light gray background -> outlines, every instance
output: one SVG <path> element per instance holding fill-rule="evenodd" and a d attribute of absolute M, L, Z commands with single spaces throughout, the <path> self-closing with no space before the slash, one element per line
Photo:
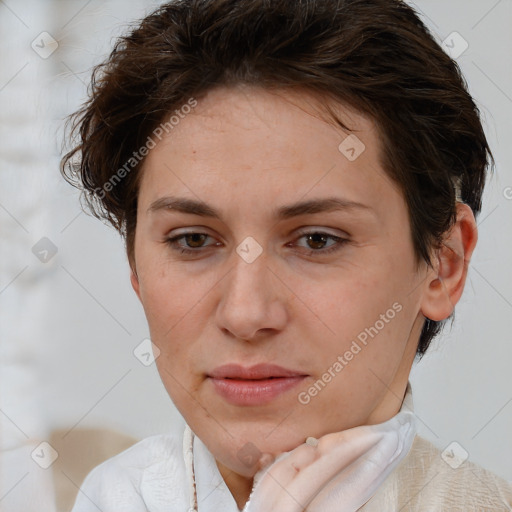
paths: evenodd
<path fill-rule="evenodd" d="M 12 0 L 0 2 L 0 33 L 2 65 L 0 71 L 0 227 L 2 232 L 0 287 L 1 336 L 0 341 L 0 448 L 6 449 L 31 437 L 44 439 L 51 429 L 98 426 L 120 430 L 139 438 L 181 427 L 182 423 L 158 378 L 155 366 L 145 367 L 133 355 L 134 348 L 149 335 L 142 309 L 130 287 L 128 268 L 121 240 L 112 229 L 80 212 L 76 191 L 60 179 L 58 168 L 62 119 L 83 101 L 91 65 L 100 62 L 127 22 L 153 9 L 159 1 L 100 1 Z M 512 107 L 511 65 L 512 35 L 512 2 L 508 0 L 415 1 L 415 5 L 441 42 L 455 30 L 470 44 L 458 60 L 483 115 L 487 134 L 497 162 L 496 173 L 488 184 L 483 211 L 479 218 L 479 242 L 472 260 L 466 289 L 457 309 L 453 328 L 448 327 L 411 374 L 416 412 L 420 420 L 420 433 L 442 449 L 457 440 L 473 461 L 512 481 L 512 338 L 512 275 L 509 258 L 512 251 L 512 188 L 512 156 L 510 135 Z M 59 40 L 58 50 L 46 60 L 39 57 L 29 45 L 44 30 Z M 56 256 L 44 265 L 30 250 L 42 237 L 47 237 L 59 248 Z"/>

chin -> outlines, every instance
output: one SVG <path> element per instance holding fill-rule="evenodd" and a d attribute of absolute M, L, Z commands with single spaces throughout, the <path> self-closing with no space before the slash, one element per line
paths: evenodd
<path fill-rule="evenodd" d="M 296 428 L 292 430 L 287 427 L 282 427 L 276 426 L 280 422 L 276 421 L 271 426 L 267 425 L 263 428 L 242 429 L 244 430 L 235 435 L 239 449 L 239 455 L 243 456 L 245 452 L 257 451 L 261 453 L 268 453 L 277 457 L 280 453 L 291 451 L 304 442 L 311 433 L 305 433 L 307 429 Z"/>

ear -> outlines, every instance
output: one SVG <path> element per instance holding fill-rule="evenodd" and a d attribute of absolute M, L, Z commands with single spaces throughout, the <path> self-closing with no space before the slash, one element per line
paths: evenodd
<path fill-rule="evenodd" d="M 421 305 L 422 315 L 434 321 L 440 321 L 449 317 L 452 313 L 464 290 L 470 259 L 477 242 L 478 236 L 476 222 L 471 208 L 463 203 L 457 203 L 457 221 L 444 238 L 441 248 L 437 252 L 433 263 L 433 267 L 427 278 L 425 291 Z"/>
<path fill-rule="evenodd" d="M 139 279 L 138 278 L 135 267 L 132 265 L 130 265 L 130 279 L 132 287 L 134 290 L 139 299 L 140 300 L 141 300 L 140 289 Z"/>

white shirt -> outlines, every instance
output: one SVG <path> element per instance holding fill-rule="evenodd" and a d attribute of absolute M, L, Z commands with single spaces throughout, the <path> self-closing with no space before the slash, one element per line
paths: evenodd
<path fill-rule="evenodd" d="M 183 432 L 181 435 L 158 435 L 147 438 L 98 466 L 87 476 L 78 495 L 72 512 L 145 512 L 189 512 L 191 490 L 185 461 Z M 411 451 L 388 477 L 370 500 L 359 511 L 366 512 L 424 511 L 433 512 L 512 511 L 512 486 L 502 479 L 467 461 L 455 470 L 442 459 L 440 451 L 426 440 L 416 435 Z M 193 455 L 199 512 L 240 512 L 234 499 L 219 471 L 214 457 L 198 437 L 194 436 L 193 442 L 194 446 Z M 412 391 L 409 384 L 401 410 L 413 410 Z"/>

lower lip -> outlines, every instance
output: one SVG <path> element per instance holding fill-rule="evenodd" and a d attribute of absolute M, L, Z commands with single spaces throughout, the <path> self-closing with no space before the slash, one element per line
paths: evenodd
<path fill-rule="evenodd" d="M 305 376 L 297 376 L 295 377 L 287 377 L 257 380 L 241 380 L 235 379 L 213 378 L 210 379 L 218 393 L 229 402 L 235 405 L 248 406 L 264 405 L 269 403 L 281 394 L 292 389 L 305 379 Z"/>

